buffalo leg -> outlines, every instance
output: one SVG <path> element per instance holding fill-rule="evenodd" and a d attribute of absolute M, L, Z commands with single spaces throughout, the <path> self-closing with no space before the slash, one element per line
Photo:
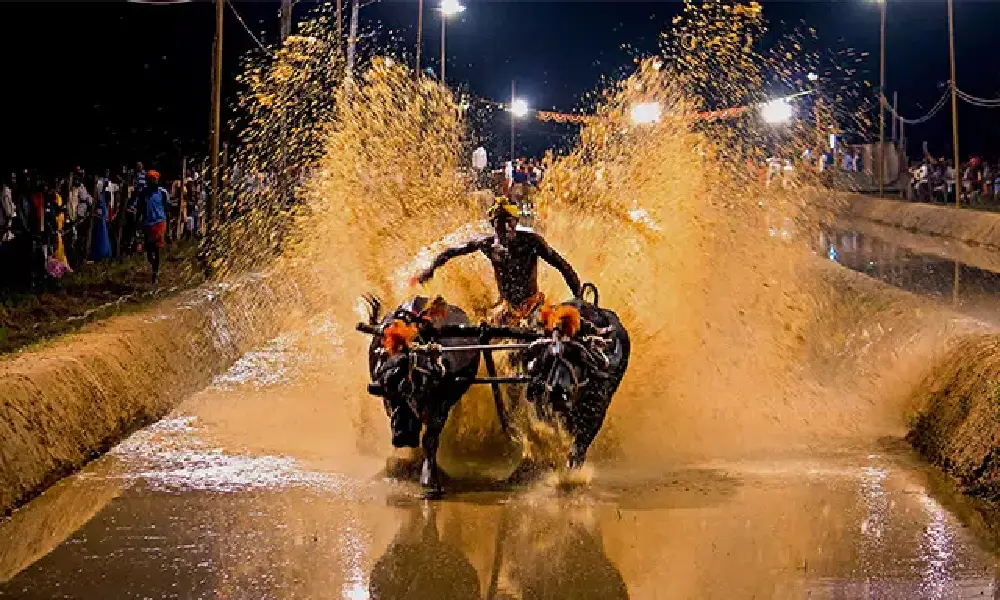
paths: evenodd
<path fill-rule="evenodd" d="M 580 405 L 584 414 L 575 414 L 573 420 L 575 428 L 570 430 L 575 437 L 569 453 L 568 462 L 568 468 L 578 468 L 582 466 L 585 460 L 587 451 L 601 429 L 608 407 L 596 397 L 584 398 Z M 586 407 L 593 407 L 597 410 L 588 411 Z"/>
<path fill-rule="evenodd" d="M 432 493 L 439 495 L 442 491 L 439 469 L 436 456 L 438 450 L 441 433 L 445 422 L 444 418 L 430 418 L 428 422 L 422 438 L 422 445 L 425 455 L 421 473 L 420 482 L 422 486 L 429 488 Z"/>

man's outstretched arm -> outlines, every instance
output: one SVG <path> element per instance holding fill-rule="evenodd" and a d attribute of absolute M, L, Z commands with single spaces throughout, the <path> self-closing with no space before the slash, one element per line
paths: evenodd
<path fill-rule="evenodd" d="M 445 250 L 438 255 L 430 266 L 419 274 L 417 279 L 421 283 L 425 283 L 430 280 L 437 269 L 443 266 L 452 259 L 461 256 L 471 254 L 482 249 L 484 238 L 477 238 L 462 245 L 453 247 Z"/>
<path fill-rule="evenodd" d="M 571 265 L 559 254 L 540 236 L 536 236 L 538 247 L 538 253 L 540 258 L 559 271 L 568 286 L 575 297 L 579 297 L 581 292 L 581 283 L 577 274 Z"/>

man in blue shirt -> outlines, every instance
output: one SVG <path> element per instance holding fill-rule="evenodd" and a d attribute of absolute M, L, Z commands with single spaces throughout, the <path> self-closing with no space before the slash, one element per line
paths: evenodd
<path fill-rule="evenodd" d="M 169 208 L 169 193 L 158 185 L 159 173 L 154 170 L 146 172 L 146 186 L 138 197 L 138 216 L 144 225 L 146 253 L 152 269 L 152 281 L 155 286 L 157 280 L 160 261 L 160 250 L 165 247 L 167 212 Z"/>

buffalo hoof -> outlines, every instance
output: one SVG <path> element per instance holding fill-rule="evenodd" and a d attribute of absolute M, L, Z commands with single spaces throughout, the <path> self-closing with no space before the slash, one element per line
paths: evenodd
<path fill-rule="evenodd" d="M 431 465 L 430 461 L 425 459 L 423 463 L 421 472 L 420 483 L 425 489 L 425 494 L 429 497 L 434 494 L 440 496 L 443 492 L 443 488 L 441 482 L 439 473 L 437 469 Z"/>
<path fill-rule="evenodd" d="M 531 459 L 524 459 L 506 480 L 510 483 L 525 483 L 537 480 L 544 471 L 543 466 Z"/>
<path fill-rule="evenodd" d="M 429 488 L 424 490 L 422 497 L 427 500 L 437 500 L 443 498 L 444 494 L 444 488 L 438 487 L 436 488 Z"/>

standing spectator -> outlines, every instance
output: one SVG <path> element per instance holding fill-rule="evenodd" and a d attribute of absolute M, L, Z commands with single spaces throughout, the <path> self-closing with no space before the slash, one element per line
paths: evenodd
<path fill-rule="evenodd" d="M 950 203 L 954 203 L 956 194 L 958 193 L 958 189 L 956 185 L 956 177 L 957 173 L 953 162 L 950 160 L 945 163 L 944 178 L 946 189 L 946 202 Z"/>
<path fill-rule="evenodd" d="M 74 185 L 77 191 L 76 200 L 75 232 L 73 236 L 75 242 L 74 251 L 74 259 L 77 265 L 81 264 L 87 260 L 88 250 L 88 218 L 92 212 L 93 199 L 86 187 L 84 173 L 78 172 L 79 179 L 75 180 Z"/>
<path fill-rule="evenodd" d="M 119 191 L 120 187 L 108 173 L 103 180 L 103 189 L 102 193 L 107 207 L 109 219 L 115 214 L 117 210 Z"/>
<path fill-rule="evenodd" d="M 925 158 L 922 162 L 917 172 L 917 200 L 923 202 L 927 202 L 931 200 L 932 193 L 931 195 L 930 179 L 931 169 L 927 159 Z"/>
<path fill-rule="evenodd" d="M 66 196 L 66 220 L 64 224 L 64 231 L 68 234 L 64 236 L 64 240 L 70 250 L 68 254 L 72 255 L 76 247 L 77 233 L 77 225 L 79 198 L 81 189 L 80 182 L 82 178 L 77 168 L 73 173 L 70 179 Z"/>
<path fill-rule="evenodd" d="M 182 188 L 183 180 L 174 180 L 170 182 L 169 193 L 169 209 L 170 211 L 168 219 L 168 242 L 173 243 L 179 239 L 182 232 L 183 224 Z"/>
<path fill-rule="evenodd" d="M 109 234 L 107 225 L 109 213 L 108 206 L 108 196 L 106 188 L 107 178 L 100 178 L 96 190 L 97 196 L 92 214 L 92 237 L 90 259 L 95 262 L 110 258 L 112 254 Z"/>
<path fill-rule="evenodd" d="M 27 231 L 31 241 L 30 262 L 30 273 L 33 288 L 37 288 L 44 277 L 48 251 L 47 240 L 45 236 L 45 227 L 46 205 L 45 198 L 47 190 L 47 185 L 37 178 L 31 186 L 31 190 L 27 197 L 25 208 Z"/>
<path fill-rule="evenodd" d="M 152 269 L 152 281 L 154 285 L 157 283 L 160 260 L 160 252 L 165 247 L 166 239 L 167 217 L 169 209 L 169 196 L 166 190 L 159 186 L 159 173 L 151 169 L 147 174 L 146 186 L 138 197 L 139 214 L 143 220 L 145 237 L 145 245 L 146 253 Z"/>
<path fill-rule="evenodd" d="M 30 237 L 30 188 L 27 170 L 13 182 L 13 195 L 17 219 L 15 219 L 15 228 L 20 230 L 24 237 Z"/>
<path fill-rule="evenodd" d="M 141 192 L 145 191 L 147 180 L 147 173 L 145 170 L 142 162 L 137 162 L 136 169 L 134 187 L 133 193 L 137 199 Z"/>
<path fill-rule="evenodd" d="M 474 150 L 472 157 L 472 166 L 476 173 L 476 186 L 478 190 L 486 187 L 487 183 L 484 175 L 489 172 L 486 170 L 487 164 L 487 152 L 481 145 Z"/>
<path fill-rule="evenodd" d="M 45 196 L 48 191 L 48 184 L 44 183 L 40 180 L 36 180 L 32 191 L 29 197 L 29 227 L 33 235 L 40 236 L 45 233 Z"/>
<path fill-rule="evenodd" d="M 13 175 L 11 177 L 10 184 L 4 181 L 0 181 L 0 244 L 10 240 L 13 236 L 14 221 L 16 214 L 13 198 L 13 183 L 17 176 Z"/>
<path fill-rule="evenodd" d="M 138 202 L 147 185 L 147 175 L 143 168 L 143 163 L 139 162 L 136 166 L 136 170 L 132 183 L 132 192 L 122 216 L 120 249 L 119 255 L 130 255 L 140 243 L 142 218 L 138 210 Z"/>
<path fill-rule="evenodd" d="M 981 178 L 982 193 L 985 201 L 990 202 L 992 201 L 993 176 L 993 169 L 989 161 L 986 159 L 983 163 Z"/>
<path fill-rule="evenodd" d="M 50 197 L 50 207 L 52 216 L 51 237 L 54 240 L 52 244 L 52 252 L 47 261 L 46 268 L 49 275 L 57 279 L 61 278 L 64 274 L 72 272 L 65 250 L 65 246 L 63 238 L 63 231 L 66 215 L 66 208 L 56 186 Z"/>

